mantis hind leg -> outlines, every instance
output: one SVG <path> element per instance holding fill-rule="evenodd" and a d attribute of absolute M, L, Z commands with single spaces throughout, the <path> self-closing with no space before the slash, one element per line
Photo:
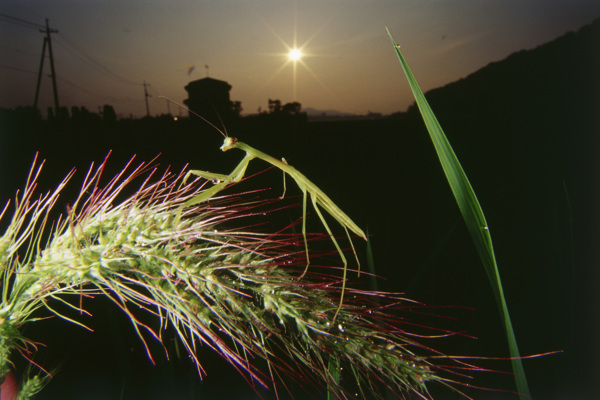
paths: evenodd
<path fill-rule="evenodd" d="M 281 196 L 280 195 L 280 199 L 282 199 L 285 197 L 286 191 L 286 172 L 282 170 L 283 174 L 283 192 Z M 282 162 L 286 164 L 287 164 L 287 162 L 284 157 L 283 159 L 282 157 Z"/>
<path fill-rule="evenodd" d="M 318 207 L 316 198 L 311 196 L 312 204 L 327 232 L 334 245 L 338 252 L 343 263 L 343 270 L 342 285 L 341 292 L 340 301 L 333 318 L 332 322 L 335 322 L 337 316 L 342 306 L 344 297 L 346 281 L 347 265 L 347 261 L 340 247 L 332 233 L 331 229 L 330 229 Z"/>
<path fill-rule="evenodd" d="M 307 263 L 305 269 L 299 279 L 303 278 L 307 271 L 310 263 L 310 259 L 309 255 L 307 239 L 306 232 L 306 215 L 307 195 L 307 191 L 303 189 L 303 212 L 302 231 L 305 248 L 306 257 Z"/>
<path fill-rule="evenodd" d="M 346 235 L 350 243 L 357 265 L 357 276 L 360 277 L 361 266 L 351 237 L 346 226 L 344 225 L 343 225 Z"/>

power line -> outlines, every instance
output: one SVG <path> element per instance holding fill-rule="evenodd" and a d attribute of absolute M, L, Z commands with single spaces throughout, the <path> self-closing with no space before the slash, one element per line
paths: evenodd
<path fill-rule="evenodd" d="M 114 72 L 100 63 L 73 42 L 64 36 L 64 34 L 59 34 L 60 41 L 56 41 L 66 50 L 90 66 L 94 67 L 98 70 L 110 75 L 115 78 L 125 83 L 137 86 L 142 86 L 142 83 L 133 81 L 129 79 L 123 77 Z M 72 48 L 65 47 L 65 44 L 66 44 Z M 63 42 L 65 43 L 61 43 L 61 39 Z"/>
<path fill-rule="evenodd" d="M 6 65 L 0 65 L 0 68 L 10 70 L 16 71 L 29 73 L 32 74 L 37 74 L 37 72 L 20 68 Z"/>
<path fill-rule="evenodd" d="M 83 88 L 69 80 L 60 77 L 56 77 L 57 81 L 64 83 L 79 90 L 80 91 L 103 100 L 108 101 L 128 102 L 139 103 L 145 101 L 142 99 L 133 100 L 131 99 L 124 99 L 111 96 L 100 95 Z M 21 72 L 29 74 L 36 75 L 38 72 L 31 70 L 24 69 L 7 65 L 0 65 L 0 69 L 4 69 L 9 70 Z M 153 92 L 157 92 L 154 89 Z M 147 85 L 152 88 L 149 84 Z"/>
<path fill-rule="evenodd" d="M 35 53 L 30 51 L 25 51 L 12 47 L 0 43 L 0 49 L 4 51 L 8 51 L 20 54 L 32 55 L 36 55 L 39 53 Z"/>
<path fill-rule="evenodd" d="M 98 98 L 104 101 L 118 102 L 139 103 L 145 100 L 139 99 L 135 100 L 118 98 L 113 96 L 106 96 L 97 94 L 85 89 L 70 81 L 62 78 L 57 78 L 58 80 L 87 94 Z"/>
<path fill-rule="evenodd" d="M 45 30 L 45 26 L 40 24 L 28 21 L 15 17 L 2 13 L 0 13 L 0 20 L 18 25 L 27 27 L 38 30 L 40 29 Z"/>

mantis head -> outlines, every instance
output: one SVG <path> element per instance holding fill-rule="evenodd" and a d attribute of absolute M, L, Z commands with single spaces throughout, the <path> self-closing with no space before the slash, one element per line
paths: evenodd
<path fill-rule="evenodd" d="M 238 139 L 234 137 L 226 137 L 220 149 L 223 151 L 226 151 L 230 149 L 234 148 L 235 144 L 237 143 Z"/>

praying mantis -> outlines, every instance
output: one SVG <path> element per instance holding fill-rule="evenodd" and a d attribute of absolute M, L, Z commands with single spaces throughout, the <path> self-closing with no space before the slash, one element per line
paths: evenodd
<path fill-rule="evenodd" d="M 206 201 L 232 183 L 238 182 L 242 179 L 251 160 L 256 158 L 264 161 L 279 169 L 293 179 L 303 194 L 303 212 L 302 233 L 304 242 L 307 264 L 300 278 L 304 277 L 308 269 L 310 262 L 306 232 L 306 214 L 308 197 L 310 197 L 312 205 L 335 247 L 343 263 L 342 287 L 339 304 L 333 318 L 334 322 L 342 306 L 345 290 L 347 267 L 347 260 L 324 217 L 320 210 L 321 207 L 343 227 L 349 240 L 360 271 L 360 264 L 351 238 L 348 229 L 367 241 L 365 233 L 315 184 L 299 171 L 287 163 L 285 159 L 279 160 L 233 137 L 229 136 L 202 116 L 195 114 L 214 128 L 224 136 L 224 143 L 220 148 L 223 152 L 233 149 L 238 149 L 245 152 L 245 156 L 229 175 L 215 173 L 199 170 L 189 170 L 184 179 L 184 183 L 192 174 L 213 181 L 214 185 L 186 202 L 184 206 L 191 206 Z M 166 97 L 160 96 L 170 101 L 185 109 L 183 106 Z"/>

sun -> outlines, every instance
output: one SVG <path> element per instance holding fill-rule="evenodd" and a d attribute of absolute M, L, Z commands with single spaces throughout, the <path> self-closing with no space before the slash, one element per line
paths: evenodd
<path fill-rule="evenodd" d="M 288 56 L 290 60 L 295 62 L 300 60 L 301 56 L 302 58 L 302 53 L 300 49 L 294 48 L 290 50 Z"/>
<path fill-rule="evenodd" d="M 299 46 L 297 39 L 297 18 L 295 13 L 294 18 L 293 40 L 291 45 L 286 42 L 277 32 L 273 30 L 264 19 L 263 22 L 265 26 L 279 41 L 288 52 L 282 53 L 277 53 L 271 54 L 276 56 L 285 58 L 283 63 L 261 86 L 259 90 L 265 87 L 280 73 L 291 64 L 292 70 L 292 89 L 294 102 L 297 100 L 297 74 L 299 66 L 306 71 L 328 92 L 335 98 L 331 92 L 311 69 L 304 60 L 307 58 L 315 57 L 315 55 L 305 51 L 310 42 L 317 37 L 324 27 L 328 25 L 331 19 L 328 20 L 319 28 L 306 40 Z"/>

